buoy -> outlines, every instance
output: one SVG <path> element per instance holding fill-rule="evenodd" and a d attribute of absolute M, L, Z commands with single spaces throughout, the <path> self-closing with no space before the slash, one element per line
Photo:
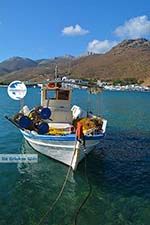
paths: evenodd
<path fill-rule="evenodd" d="M 83 131 L 83 126 L 81 122 L 80 121 L 77 123 L 76 136 L 77 141 L 78 141 L 83 144 L 84 148 L 85 146 L 85 137 Z"/>
<path fill-rule="evenodd" d="M 54 88 L 55 87 L 55 83 L 53 82 L 49 83 L 47 85 L 48 88 Z"/>
<path fill-rule="evenodd" d="M 27 116 L 22 115 L 24 116 L 20 117 L 18 122 L 20 127 L 23 128 L 27 129 L 31 127 L 32 126 L 32 122 L 30 118 Z"/>
<path fill-rule="evenodd" d="M 82 139 L 84 136 L 83 130 L 83 126 L 82 123 L 78 122 L 77 125 L 76 133 L 77 139 Z"/>
<path fill-rule="evenodd" d="M 44 134 L 48 133 L 49 129 L 49 128 L 48 124 L 44 122 L 40 122 L 37 126 L 38 135 L 39 134 Z"/>
<path fill-rule="evenodd" d="M 45 108 L 43 108 L 40 113 L 40 117 L 43 119 L 49 119 L 51 115 L 51 110 L 47 107 Z"/>

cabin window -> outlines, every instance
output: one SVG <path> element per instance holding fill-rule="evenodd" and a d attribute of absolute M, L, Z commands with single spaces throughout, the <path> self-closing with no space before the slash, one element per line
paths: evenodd
<path fill-rule="evenodd" d="M 60 100 L 69 100 L 69 91 L 67 90 L 63 90 L 59 89 L 58 92 L 57 99 Z"/>
<path fill-rule="evenodd" d="M 46 99 L 54 99 L 52 100 L 56 99 L 56 90 L 47 90 L 46 95 Z"/>

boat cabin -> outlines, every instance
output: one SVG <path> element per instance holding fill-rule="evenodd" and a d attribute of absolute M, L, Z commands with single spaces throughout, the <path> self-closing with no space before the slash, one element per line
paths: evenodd
<path fill-rule="evenodd" d="M 51 116 L 52 122 L 65 122 L 63 123 L 70 122 L 70 123 L 72 122 L 71 105 L 71 95 L 72 91 L 71 89 L 62 87 L 62 84 L 60 83 L 50 82 L 52 83 L 44 84 L 42 85 L 41 92 L 41 106 L 45 107 L 49 107 L 51 110 L 52 114 Z"/>

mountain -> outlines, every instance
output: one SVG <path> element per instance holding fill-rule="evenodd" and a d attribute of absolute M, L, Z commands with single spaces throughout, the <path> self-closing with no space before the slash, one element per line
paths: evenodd
<path fill-rule="evenodd" d="M 106 80 L 110 80 L 130 78 L 135 78 L 138 80 L 144 81 L 147 77 L 150 77 L 150 41 L 149 41 L 145 39 L 136 39 L 134 40 L 126 40 L 120 43 L 116 46 L 114 47 L 108 52 L 104 54 L 100 54 L 90 55 L 86 57 L 83 57 L 74 61 L 74 65 L 72 65 L 72 73 L 76 76 L 80 77 L 84 77 L 86 73 L 86 77 Z"/>
<path fill-rule="evenodd" d="M 28 58 L 17 57 L 14 57 L 10 58 L 0 63 L 0 73 L 2 74 L 10 72 L 15 71 L 26 68 L 34 67 L 38 65 L 39 64 L 35 61 Z"/>
<path fill-rule="evenodd" d="M 0 64 L 0 67 L 4 69 L 3 76 L 0 76 L 0 81 L 7 82 L 17 79 L 35 81 L 39 82 L 45 79 L 53 78 L 54 76 L 55 66 L 58 65 L 58 74 L 68 76 L 75 78 L 84 78 L 105 80 L 109 80 L 113 81 L 119 79 L 121 80 L 129 78 L 133 78 L 150 85 L 150 41 L 142 38 L 141 39 L 125 40 L 114 47 L 108 52 L 104 54 L 93 54 L 76 58 L 70 56 L 56 57 L 52 59 L 43 59 L 35 61 L 28 59 L 29 64 L 27 63 L 17 63 L 16 67 L 10 66 L 16 64 L 14 63 L 11 64 L 11 60 L 5 61 Z M 5 66 L 1 66 L 5 62 L 10 62 Z M 27 62 L 25 58 L 24 60 Z"/>
<path fill-rule="evenodd" d="M 120 50 L 125 50 L 123 51 L 130 49 L 140 49 L 142 48 L 144 50 L 150 50 L 150 41 L 146 40 L 148 39 L 141 38 L 139 39 L 135 39 L 125 40 L 116 46 L 112 48 L 112 50 L 117 52 L 117 50 L 119 54 Z"/>

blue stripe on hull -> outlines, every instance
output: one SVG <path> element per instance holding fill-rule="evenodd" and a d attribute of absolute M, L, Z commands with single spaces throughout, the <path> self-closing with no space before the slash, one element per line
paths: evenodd
<path fill-rule="evenodd" d="M 33 134 L 25 131 L 21 131 L 23 135 L 29 138 L 41 140 L 57 141 L 74 141 L 76 140 L 76 136 L 75 134 L 71 134 L 62 136 L 58 136 L 44 135 L 37 135 L 39 134 L 35 135 Z M 90 135 L 92 136 L 85 135 L 85 140 L 98 140 L 104 137 L 104 134 L 101 134 L 97 135 Z"/>

